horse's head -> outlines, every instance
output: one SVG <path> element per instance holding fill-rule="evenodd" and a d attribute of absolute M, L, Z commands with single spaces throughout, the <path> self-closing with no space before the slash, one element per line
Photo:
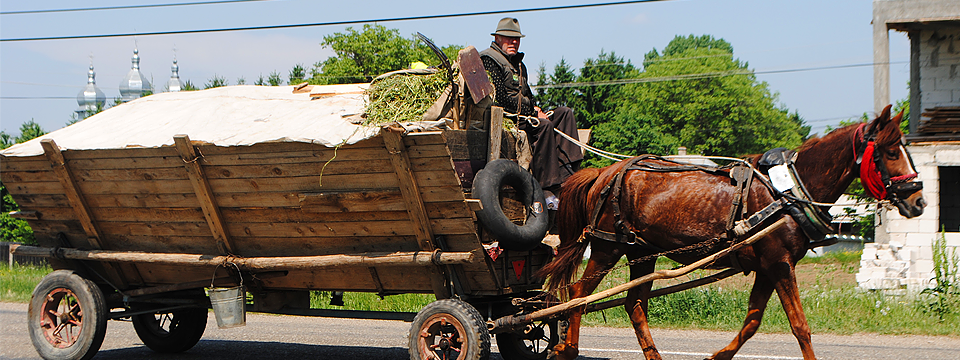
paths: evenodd
<path fill-rule="evenodd" d="M 862 124 L 855 133 L 854 144 L 856 151 L 856 161 L 859 166 L 861 182 L 866 191 L 872 196 L 881 200 L 890 200 L 898 209 L 901 215 L 910 218 L 921 215 L 926 204 L 922 196 L 922 183 L 917 180 L 917 173 L 909 154 L 904 146 L 903 135 L 899 127 L 903 111 L 891 118 L 890 113 L 891 107 L 889 104 L 878 117 L 868 124 Z"/>

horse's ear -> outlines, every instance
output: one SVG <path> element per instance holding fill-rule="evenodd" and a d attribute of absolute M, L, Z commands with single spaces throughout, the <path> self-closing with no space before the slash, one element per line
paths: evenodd
<path fill-rule="evenodd" d="M 869 125 L 867 133 L 872 134 L 876 134 L 879 130 L 884 128 L 890 119 L 890 114 L 892 105 L 887 105 L 883 110 L 879 116 Z"/>
<path fill-rule="evenodd" d="M 894 123 L 899 125 L 902 120 L 903 114 L 905 109 L 901 109 L 901 111 L 896 114 L 890 121 Z M 888 107 L 890 107 L 889 104 Z"/>

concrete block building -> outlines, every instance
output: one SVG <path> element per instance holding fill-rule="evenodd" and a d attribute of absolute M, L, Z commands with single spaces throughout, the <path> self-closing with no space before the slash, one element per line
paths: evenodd
<path fill-rule="evenodd" d="M 960 249 L 960 0 L 874 0 L 873 10 L 875 81 L 875 109 L 878 113 L 890 102 L 889 51 L 889 30 L 906 32 L 910 40 L 910 134 L 905 136 L 923 187 L 923 193 L 928 205 L 923 215 L 912 219 L 903 218 L 896 210 L 881 210 L 876 231 L 876 242 L 865 246 L 857 279 L 858 285 L 862 288 L 898 294 L 917 292 L 932 285 L 934 263 L 932 253 L 932 243 L 943 231 L 948 249 Z"/>

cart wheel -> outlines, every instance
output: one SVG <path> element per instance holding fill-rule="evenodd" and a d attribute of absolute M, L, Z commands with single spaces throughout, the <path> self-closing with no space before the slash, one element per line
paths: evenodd
<path fill-rule="evenodd" d="M 490 352 L 490 336 L 485 325 L 483 318 L 475 308 L 461 300 L 451 299 L 442 299 L 429 304 L 422 309 L 413 320 L 409 336 L 409 353 L 412 360 L 487 360 Z"/>
<path fill-rule="evenodd" d="M 97 353 L 104 339 L 109 312 L 101 291 L 93 282 L 83 278 L 68 270 L 57 270 L 44 277 L 33 291 L 28 311 L 28 331 L 34 346 L 43 359 L 89 359 Z"/>
<path fill-rule="evenodd" d="M 207 308 L 179 309 L 169 313 L 136 315 L 132 317 L 132 322 L 138 336 L 148 348 L 159 353 L 177 353 L 185 351 L 196 345 L 204 333 L 208 316 Z"/>
<path fill-rule="evenodd" d="M 559 342 L 558 323 L 557 319 L 549 321 L 535 322 L 526 326 L 522 331 L 503 333 L 497 334 L 496 337 L 498 348 L 501 355 L 505 360 L 535 360 L 546 359 L 550 351 Z"/>

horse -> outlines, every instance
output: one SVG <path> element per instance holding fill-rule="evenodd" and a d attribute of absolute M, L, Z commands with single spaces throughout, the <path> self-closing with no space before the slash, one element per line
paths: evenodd
<path fill-rule="evenodd" d="M 762 181 L 751 181 L 744 192 L 732 184 L 730 174 L 705 171 L 654 171 L 626 170 L 632 161 L 622 161 L 602 169 L 588 168 L 573 174 L 562 186 L 557 222 L 561 241 L 555 258 L 538 272 L 539 277 L 548 279 L 547 291 L 559 294 L 564 298 L 578 298 L 590 295 L 602 280 L 604 272 L 612 268 L 623 255 L 629 259 L 631 280 L 653 272 L 659 250 L 674 250 L 720 238 L 730 233 L 728 218 L 738 193 L 744 194 L 747 214 L 754 214 L 775 201 L 775 192 Z M 821 138 L 816 137 L 806 140 L 797 151 L 794 168 L 812 201 L 833 204 L 858 175 L 871 195 L 892 202 L 905 217 L 920 216 L 926 203 L 922 196 L 922 184 L 916 180 L 917 173 L 903 144 L 899 123 L 903 113 L 891 118 L 888 105 L 880 115 L 868 124 L 846 126 L 833 131 Z M 772 292 L 776 290 L 805 360 L 815 359 L 811 343 L 811 332 L 801 304 L 794 269 L 812 243 L 797 222 L 780 211 L 762 222 L 752 233 L 780 217 L 788 218 L 786 223 L 757 241 L 716 262 L 717 268 L 732 267 L 756 274 L 742 328 L 727 346 L 713 354 L 709 359 L 730 359 L 757 330 Z M 647 323 L 648 296 L 653 284 L 648 282 L 628 291 L 624 307 L 630 318 L 646 359 L 660 359 Z M 561 342 L 551 348 L 558 360 L 578 357 L 579 328 L 584 307 L 577 307 L 566 314 L 567 327 L 561 334 Z M 621 241 L 606 241 L 589 230 L 595 228 L 625 239 L 628 232 L 652 246 Z M 604 189 L 623 169 L 621 193 L 611 201 Z M 697 254 L 668 252 L 666 256 L 682 264 L 689 264 L 703 257 Z M 580 281 L 573 282 L 588 243 L 592 246 L 591 255 Z M 710 252 L 718 251 L 731 243 L 710 243 Z M 759 155 L 747 160 L 756 165 Z"/>

